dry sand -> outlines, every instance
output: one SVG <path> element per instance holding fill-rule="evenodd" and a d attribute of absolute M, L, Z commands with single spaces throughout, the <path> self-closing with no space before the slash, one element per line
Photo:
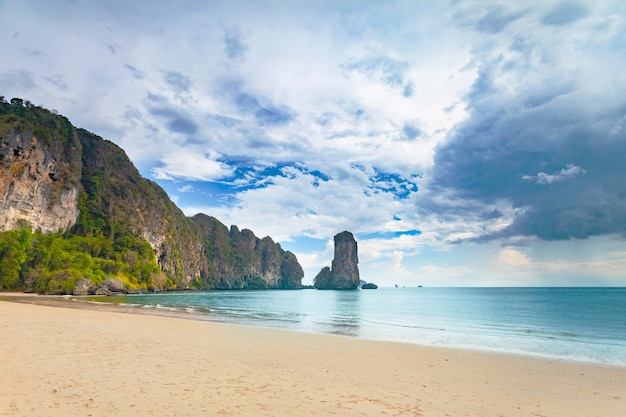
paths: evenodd
<path fill-rule="evenodd" d="M 25 304 L 0 301 L 0 415 L 61 417 L 80 416 L 332 416 L 603 416 L 626 416 L 626 368 L 564 362 L 519 356 L 371 341 L 335 336 L 310 334 L 162 317 Z"/>

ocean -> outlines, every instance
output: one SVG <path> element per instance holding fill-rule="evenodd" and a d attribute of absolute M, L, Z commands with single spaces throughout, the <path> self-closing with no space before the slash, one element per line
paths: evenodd
<path fill-rule="evenodd" d="M 626 366 L 626 288 L 380 288 L 376 290 L 339 291 L 297 290 L 180 292 L 124 296 L 116 301 L 128 308 L 157 309 L 185 314 L 192 318 L 236 324 L 279 328 L 304 332 L 334 334 L 360 338 L 521 354 L 558 359 Z"/>

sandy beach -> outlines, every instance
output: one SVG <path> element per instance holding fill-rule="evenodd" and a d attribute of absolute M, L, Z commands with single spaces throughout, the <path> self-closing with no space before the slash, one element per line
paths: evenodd
<path fill-rule="evenodd" d="M 520 356 L 372 341 L 343 337 L 220 324 L 176 318 L 47 306 L 0 301 L 0 352 L 1 416 L 242 416 L 556 416 L 623 416 L 626 409 L 626 368 L 566 362 Z"/>

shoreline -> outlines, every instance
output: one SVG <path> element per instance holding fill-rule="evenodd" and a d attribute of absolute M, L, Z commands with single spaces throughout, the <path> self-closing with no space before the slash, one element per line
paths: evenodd
<path fill-rule="evenodd" d="M 0 335 L 3 341 L 0 380 L 6 390 L 0 401 L 0 415 L 68 416 L 157 415 L 241 415 L 245 416 L 356 415 L 438 416 L 455 415 L 490 416 L 621 416 L 626 406 L 626 368 L 544 359 L 519 355 L 417 345 L 193 320 L 183 320 L 170 316 L 124 313 L 118 311 L 72 308 L 62 305 L 53 306 L 30 302 L 14 302 L 18 297 L 10 296 L 11 300 L 0 297 Z"/>
<path fill-rule="evenodd" d="M 267 326 L 236 323 L 215 319 L 208 315 L 168 307 L 160 308 L 152 306 L 148 308 L 107 301 L 94 301 L 93 298 L 106 300 L 112 297 L 91 295 L 85 296 L 61 295 L 46 295 L 30 293 L 0 293 L 0 301 L 5 301 L 82 310 L 82 309 L 135 315 L 176 318 L 177 319 L 256 328 L 274 330 L 280 330 L 302 334 L 322 335 L 368 341 L 405 344 L 413 346 L 441 349 L 449 349 L 495 355 L 510 355 L 516 357 L 585 365 L 619 368 L 626 370 L 626 364 L 597 361 L 591 359 L 571 358 L 558 356 L 544 355 L 521 351 L 514 351 L 498 349 L 490 349 L 467 346 L 457 346 L 417 343 L 403 341 L 368 338 L 364 337 L 320 332 L 312 332 L 282 328 L 273 326 Z"/>

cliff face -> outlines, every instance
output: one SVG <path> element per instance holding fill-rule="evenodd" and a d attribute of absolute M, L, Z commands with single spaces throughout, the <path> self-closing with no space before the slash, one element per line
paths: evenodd
<path fill-rule="evenodd" d="M 5 132 L 0 143 L 0 230 L 8 230 L 18 228 L 21 220 L 47 233 L 70 228 L 75 222 L 78 216 L 77 204 L 79 185 L 77 174 L 80 170 L 81 163 L 80 154 L 81 146 L 75 135 L 71 135 L 66 142 L 57 141 L 56 146 L 51 146 L 50 142 L 43 141 L 35 135 L 32 129 L 21 130 L 19 125 L 12 123 L 18 118 L 5 117 Z"/>
<path fill-rule="evenodd" d="M 259 239 L 248 229 L 240 231 L 235 225 L 229 230 L 216 219 L 203 215 L 188 219 L 158 185 L 142 177 L 122 149 L 90 132 L 74 128 L 66 118 L 18 99 L 13 99 L 10 104 L 0 98 L 0 259 L 0 289 L 36 287 L 44 291 L 71 291 L 77 281 L 86 277 L 96 285 L 109 278 L 117 278 L 139 288 L 299 288 L 303 272 L 294 255 L 285 251 L 269 237 Z M 55 236 L 47 240 L 31 234 L 6 234 L 26 226 Z M 10 264 L 11 280 L 4 280 L 2 268 L 9 271 Z M 48 254 L 57 251 L 53 257 Z"/>
<path fill-rule="evenodd" d="M 82 184 L 87 196 L 83 209 L 89 218 L 98 218 L 106 224 L 105 232 L 114 239 L 116 234 L 128 232 L 147 241 L 154 250 L 158 264 L 165 273 L 170 276 L 178 288 L 188 288 L 192 282 L 204 281 L 208 274 L 208 263 L 203 255 L 204 249 L 201 236 L 195 224 L 175 205 L 158 185 L 142 177 L 121 148 L 83 129 L 78 129 L 78 135 L 83 146 L 82 161 Z M 90 226 L 79 224 L 77 228 L 86 229 Z M 90 230 L 79 230 L 85 234 Z"/>
<path fill-rule="evenodd" d="M 334 236 L 334 256 L 331 270 L 333 286 L 338 289 L 356 289 L 360 283 L 360 279 L 358 267 L 358 251 L 357 244 L 351 232 L 345 231 Z"/>
<path fill-rule="evenodd" d="M 332 263 L 332 269 L 325 267 L 318 274 L 314 281 L 314 286 L 319 289 L 355 289 L 359 286 L 360 280 L 358 265 L 358 249 L 357 244 L 351 232 L 345 231 L 334 236 L 334 257 Z"/>
<path fill-rule="evenodd" d="M 269 237 L 258 239 L 250 229 L 239 230 L 237 226 L 231 226 L 230 230 L 215 218 L 202 214 L 198 214 L 192 219 L 200 229 L 206 243 L 206 254 L 209 264 L 209 272 L 208 279 L 217 288 L 254 289 L 274 289 L 281 288 L 285 289 L 300 288 L 304 272 L 291 252 L 286 252 Z"/>

